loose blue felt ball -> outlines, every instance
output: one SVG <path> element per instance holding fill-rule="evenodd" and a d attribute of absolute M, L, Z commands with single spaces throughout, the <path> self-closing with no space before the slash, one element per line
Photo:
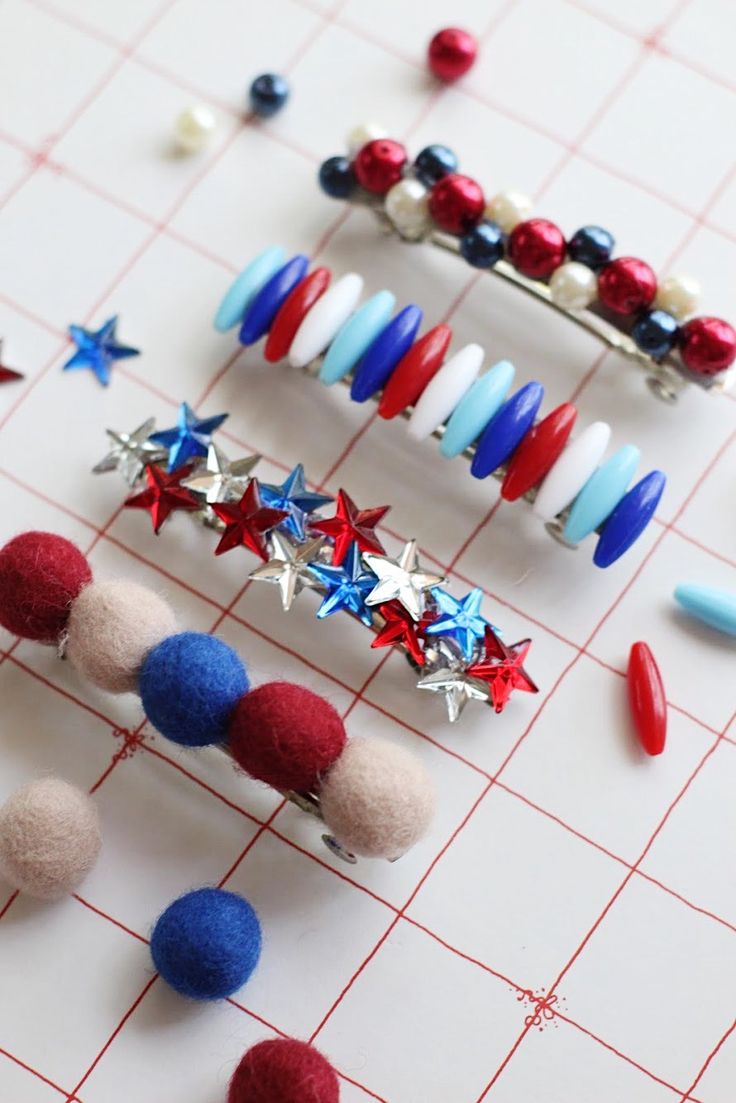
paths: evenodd
<path fill-rule="evenodd" d="M 615 241 L 611 233 L 602 227 L 589 225 L 580 229 L 573 235 L 568 244 L 568 254 L 571 259 L 595 269 L 607 263 L 611 258 L 613 252 Z"/>
<path fill-rule="evenodd" d="M 437 144 L 433 144 L 420 151 L 415 160 L 414 167 L 416 175 L 421 182 L 430 187 L 440 179 L 448 174 L 456 172 L 458 167 L 458 158 L 452 150 L 445 146 Z"/>
<path fill-rule="evenodd" d="M 203 746 L 224 741 L 230 714 L 249 687 L 246 671 L 237 653 L 220 639 L 203 633 L 187 632 L 166 638 L 149 652 L 142 666 L 139 678 L 139 690 L 144 710 L 149 720 L 162 735 L 176 743 L 187 746 Z"/>
<path fill-rule="evenodd" d="M 465 260 L 473 266 L 482 269 L 492 268 L 502 257 L 504 252 L 503 233 L 500 227 L 495 223 L 490 221 L 481 223 L 466 233 L 460 240 L 460 251 Z"/>
<path fill-rule="evenodd" d="M 182 995 L 199 1000 L 211 1000 L 225 998 L 241 988 L 250 977 L 259 960 L 262 941 L 260 922 L 250 903 L 239 895 L 217 888 L 202 888 L 185 894 L 171 903 L 157 920 L 151 936 L 151 952 L 155 968 L 169 985 Z"/>
<path fill-rule="evenodd" d="M 351 164 L 346 157 L 337 155 L 329 158 L 321 164 L 318 177 L 321 188 L 330 197 L 341 199 L 347 198 L 357 188 L 357 180 Z"/>
<path fill-rule="evenodd" d="M 661 359 L 672 349 L 676 342 L 679 330 L 677 320 L 670 314 L 661 310 L 654 310 L 644 314 L 637 320 L 632 329 L 631 334 L 638 347 L 656 360 Z"/>
<path fill-rule="evenodd" d="M 277 113 L 284 105 L 288 98 L 290 89 L 286 80 L 277 74 L 269 73 L 264 73 L 255 78 L 251 84 L 249 92 L 250 108 L 257 115 L 261 117 L 270 117 Z"/>

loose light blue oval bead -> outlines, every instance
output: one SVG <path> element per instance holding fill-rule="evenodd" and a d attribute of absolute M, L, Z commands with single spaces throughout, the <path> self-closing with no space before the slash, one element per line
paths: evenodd
<path fill-rule="evenodd" d="M 609 566 L 622 556 L 641 534 L 651 519 L 660 500 L 666 484 L 666 478 L 663 472 L 655 470 L 650 472 L 625 494 L 605 523 L 595 549 L 594 558 L 595 565 L 604 568 Z"/>
<path fill-rule="evenodd" d="M 709 626 L 732 636 L 736 636 L 736 593 L 722 591 L 715 588 L 693 584 L 682 584 L 677 586 L 674 592 L 675 600 L 689 613 Z"/>
<path fill-rule="evenodd" d="M 259 290 L 284 263 L 286 258 L 286 251 L 281 246 L 271 246 L 256 256 L 236 278 L 230 286 L 218 308 L 214 321 L 215 330 L 225 332 L 239 323 L 248 307 Z"/>
<path fill-rule="evenodd" d="M 514 366 L 508 361 L 499 362 L 478 378 L 454 410 L 448 422 L 440 444 L 440 451 L 445 457 L 450 458 L 460 454 L 475 440 L 501 407 L 511 387 L 515 372 Z"/>
<path fill-rule="evenodd" d="M 366 301 L 352 316 L 348 318 L 338 332 L 326 353 L 319 372 L 319 379 L 327 385 L 332 385 L 348 374 L 388 323 L 395 304 L 395 297 L 389 290 L 382 290 Z"/>
<path fill-rule="evenodd" d="M 351 397 L 355 402 L 364 402 L 383 387 L 399 362 L 412 345 L 422 320 L 423 312 L 421 308 L 415 305 L 408 305 L 397 314 L 374 340 L 366 352 L 352 382 Z"/>
<path fill-rule="evenodd" d="M 640 450 L 632 445 L 626 445 L 620 449 L 595 471 L 583 487 L 574 502 L 564 529 L 564 538 L 571 543 L 577 544 L 590 534 L 608 517 L 624 494 L 640 460 Z"/>
<path fill-rule="evenodd" d="M 309 265 L 309 258 L 302 254 L 297 254 L 271 276 L 255 295 L 245 313 L 239 335 L 240 344 L 250 345 L 259 340 L 269 329 L 280 307 L 293 289 L 303 278 Z"/>
<path fill-rule="evenodd" d="M 506 461 L 532 426 L 544 394 L 544 387 L 540 382 L 531 381 L 522 387 L 506 401 L 495 416 L 491 419 L 478 442 L 471 466 L 471 474 L 477 478 L 484 478 Z"/>

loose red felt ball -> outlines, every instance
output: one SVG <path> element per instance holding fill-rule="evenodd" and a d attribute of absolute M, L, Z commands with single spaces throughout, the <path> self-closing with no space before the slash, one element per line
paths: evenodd
<path fill-rule="evenodd" d="M 327 700 L 304 687 L 286 682 L 273 682 L 259 686 L 242 697 L 231 714 L 228 730 L 228 742 L 234 758 L 247 773 L 275 788 L 300 792 L 313 792 L 319 783 L 320 775 L 334 763 L 342 751 L 346 741 L 344 725 L 338 713 Z"/>
<path fill-rule="evenodd" d="M 66 626 L 72 601 L 92 578 L 91 569 L 83 553 L 67 539 L 51 533 L 32 531 L 17 536 L 0 549 L 0 624 L 13 634 L 23 638 L 46 642 L 56 642 Z"/>
<path fill-rule="evenodd" d="M 682 326 L 679 337 L 682 360 L 690 370 L 703 375 L 714 375 L 728 368 L 736 359 L 736 331 L 728 322 L 714 317 L 699 317 L 690 320 Z"/>
<path fill-rule="evenodd" d="M 383 195 L 402 178 L 403 170 L 407 160 L 407 153 L 403 145 L 391 139 L 376 139 L 363 145 L 355 157 L 353 168 L 359 183 L 364 189 L 373 193 Z"/>
<path fill-rule="evenodd" d="M 432 186 L 429 198 L 429 209 L 432 217 L 439 227 L 453 234 L 462 234 L 473 228 L 482 218 L 485 207 L 485 199 L 482 189 L 473 179 L 461 174 L 452 173 L 445 176 Z"/>
<path fill-rule="evenodd" d="M 538 217 L 518 223 L 509 236 L 507 247 L 507 255 L 516 269 L 524 275 L 533 279 L 546 279 L 561 265 L 565 257 L 566 243 L 561 230 L 552 222 Z"/>
<path fill-rule="evenodd" d="M 651 305 L 655 297 L 657 288 L 656 275 L 650 266 L 637 258 L 623 256 L 612 261 L 601 269 L 598 278 L 598 294 L 601 302 L 613 312 L 624 315 L 632 314 Z"/>
<path fill-rule="evenodd" d="M 458 79 L 470 69 L 477 55 L 478 42 L 469 32 L 456 28 L 444 28 L 435 34 L 431 40 L 428 49 L 428 65 L 433 74 L 439 79 L 445 82 L 451 82 Z"/>
<path fill-rule="evenodd" d="M 229 1087 L 228 1103 L 339 1103 L 339 1082 L 334 1069 L 323 1055 L 311 1045 L 297 1040 L 280 1038 L 260 1042 L 246 1052 L 234 1074 Z"/>

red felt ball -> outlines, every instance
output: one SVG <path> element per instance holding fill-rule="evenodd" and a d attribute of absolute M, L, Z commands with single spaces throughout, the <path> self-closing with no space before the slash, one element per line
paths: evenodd
<path fill-rule="evenodd" d="M 453 234 L 462 234 L 473 228 L 482 218 L 485 207 L 485 199 L 482 189 L 473 179 L 461 174 L 452 173 L 445 176 L 432 186 L 429 198 L 429 209 L 432 217 L 439 227 Z"/>
<path fill-rule="evenodd" d="M 508 237 L 507 254 L 515 268 L 524 275 L 533 279 L 546 279 L 563 263 L 566 250 L 566 242 L 561 230 L 552 222 L 538 217 L 518 223 Z"/>
<path fill-rule="evenodd" d="M 259 686 L 242 697 L 231 714 L 228 730 L 229 746 L 236 761 L 251 776 L 279 789 L 300 792 L 313 792 L 319 784 L 320 775 L 334 763 L 344 749 L 346 734 L 342 720 L 334 708 L 327 700 L 304 687 L 286 682 L 273 682 Z"/>
<path fill-rule="evenodd" d="M 612 261 L 602 268 L 598 277 L 598 294 L 601 302 L 613 312 L 624 315 L 632 314 L 651 305 L 655 297 L 657 288 L 656 275 L 650 266 L 637 258 L 623 256 Z"/>
<path fill-rule="evenodd" d="M 714 317 L 698 317 L 690 320 L 681 327 L 679 338 L 682 359 L 689 369 L 701 375 L 713 375 L 725 370 L 736 360 L 736 331 L 728 322 Z"/>
<path fill-rule="evenodd" d="M 428 64 L 431 71 L 437 78 L 445 82 L 451 82 L 458 79 L 470 69 L 477 55 L 478 42 L 469 32 L 456 28 L 444 28 L 435 34 L 431 40 L 428 49 Z"/>
<path fill-rule="evenodd" d="M 407 160 L 407 152 L 402 144 L 390 139 L 375 139 L 363 145 L 357 154 L 353 163 L 353 169 L 360 185 L 366 190 L 373 193 L 383 195 L 402 178 L 403 170 Z"/>
<path fill-rule="evenodd" d="M 259 1042 L 245 1053 L 230 1082 L 228 1103 L 339 1103 L 339 1082 L 334 1069 L 323 1055 L 311 1045 L 297 1040 L 280 1038 Z"/>
<path fill-rule="evenodd" d="M 83 553 L 67 539 L 51 533 L 32 531 L 22 534 L 9 541 L 0 551 L 0 624 L 13 634 L 23 638 L 45 642 L 56 642 L 66 626 L 72 601 L 92 578 L 91 569 Z"/>

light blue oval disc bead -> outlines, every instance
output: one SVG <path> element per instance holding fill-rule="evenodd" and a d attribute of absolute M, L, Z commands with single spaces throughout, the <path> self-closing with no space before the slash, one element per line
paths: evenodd
<path fill-rule="evenodd" d="M 350 317 L 346 320 L 331 343 L 323 360 L 319 374 L 320 380 L 327 385 L 332 385 L 348 374 L 388 323 L 395 304 L 395 297 L 389 290 L 382 290 L 371 297 Z"/>
<path fill-rule="evenodd" d="M 454 410 L 448 422 L 440 444 L 440 451 L 446 458 L 451 458 L 461 453 L 475 440 L 501 407 L 512 385 L 515 372 L 514 366 L 506 360 L 497 363 L 483 375 L 477 379 Z"/>
<path fill-rule="evenodd" d="M 544 387 L 540 382 L 530 381 L 522 387 L 504 403 L 486 427 L 476 447 L 476 451 L 471 464 L 471 474 L 477 478 L 484 478 L 489 475 L 507 460 L 532 426 L 544 394 Z"/>
<path fill-rule="evenodd" d="M 281 246 L 271 246 L 256 256 L 233 281 L 220 304 L 214 320 L 214 326 L 216 330 L 223 333 L 240 323 L 246 310 L 257 293 L 284 263 L 286 259 L 286 252 Z"/>
<path fill-rule="evenodd" d="M 423 312 L 421 308 L 415 305 L 407 305 L 395 316 L 375 339 L 366 352 L 354 376 L 351 387 L 351 398 L 357 402 L 364 402 L 384 386 L 400 360 L 412 345 L 422 320 Z"/>
<path fill-rule="evenodd" d="M 255 295 L 245 313 L 239 335 L 240 344 L 250 345 L 259 340 L 269 329 L 280 307 L 293 289 L 303 278 L 309 265 L 309 257 L 298 253 L 272 275 Z"/>
<path fill-rule="evenodd" d="M 674 592 L 675 599 L 682 608 L 707 625 L 731 636 L 736 636 L 736 594 L 701 585 L 691 584 L 682 584 L 677 586 Z"/>
<path fill-rule="evenodd" d="M 610 566 L 625 553 L 642 533 L 651 519 L 660 500 L 666 484 L 666 478 L 663 472 L 655 470 L 650 472 L 625 494 L 605 523 L 595 549 L 594 558 L 595 565 L 602 568 Z"/>
<path fill-rule="evenodd" d="M 610 514 L 624 494 L 637 468 L 640 458 L 640 450 L 632 445 L 626 445 L 620 449 L 595 471 L 585 484 L 575 500 L 564 528 L 564 538 L 571 543 L 577 544 L 598 528 Z"/>

